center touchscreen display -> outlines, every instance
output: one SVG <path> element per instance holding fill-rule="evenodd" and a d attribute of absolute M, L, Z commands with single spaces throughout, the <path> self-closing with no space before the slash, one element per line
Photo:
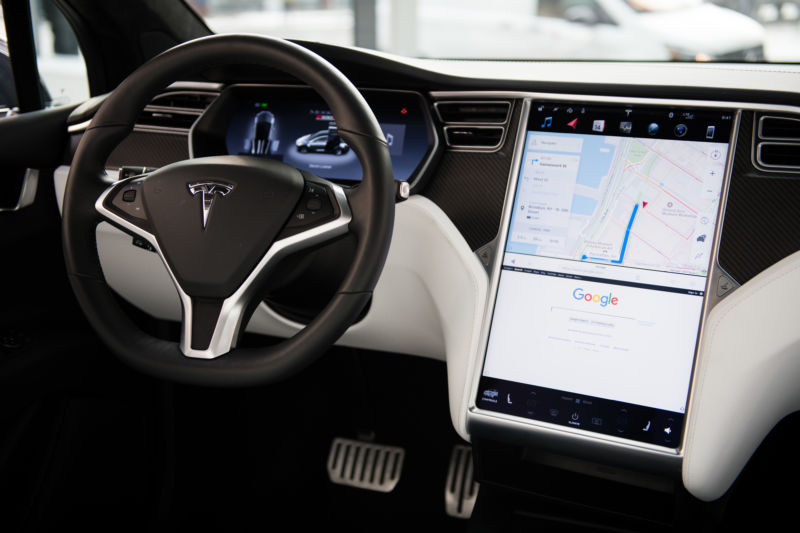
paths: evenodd
<path fill-rule="evenodd" d="M 680 444 L 726 168 L 733 111 L 590 106 L 534 103 L 531 110 L 504 246 L 483 369 L 476 400 L 477 408 L 671 448 Z"/>

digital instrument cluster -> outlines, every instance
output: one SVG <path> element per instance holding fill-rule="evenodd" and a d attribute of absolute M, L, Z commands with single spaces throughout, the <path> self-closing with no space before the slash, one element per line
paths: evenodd
<path fill-rule="evenodd" d="M 363 172 L 356 154 L 338 134 L 336 118 L 322 98 L 310 89 L 301 87 L 247 86 L 241 85 L 228 88 L 198 122 L 193 131 L 192 138 L 195 156 L 227 154 L 232 155 L 247 155 L 278 160 L 321 177 L 346 182 L 355 182 L 362 179 Z M 409 92 L 374 90 L 364 90 L 363 94 L 376 116 L 388 145 L 396 181 L 414 181 L 435 145 L 435 138 L 427 108 L 420 94 Z"/>

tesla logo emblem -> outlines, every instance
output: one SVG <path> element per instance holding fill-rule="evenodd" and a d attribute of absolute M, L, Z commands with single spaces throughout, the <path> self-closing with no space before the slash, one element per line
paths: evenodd
<path fill-rule="evenodd" d="M 202 194 L 203 212 L 203 228 L 205 228 L 211 208 L 217 195 L 226 196 L 233 190 L 234 186 L 231 184 L 221 182 L 209 181 L 193 183 L 188 184 L 188 189 L 192 195 Z"/>

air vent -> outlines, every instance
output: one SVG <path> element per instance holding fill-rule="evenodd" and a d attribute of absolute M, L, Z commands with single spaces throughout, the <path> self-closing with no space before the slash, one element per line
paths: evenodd
<path fill-rule="evenodd" d="M 795 173 L 800 172 L 800 118 L 796 117 L 768 115 L 758 117 L 756 134 L 754 140 L 754 164 L 763 170 L 774 172 L 788 172 Z"/>
<path fill-rule="evenodd" d="M 511 101 L 493 100 L 454 100 L 437 102 L 434 106 L 439 117 L 444 124 L 444 136 L 448 147 L 453 150 L 468 151 L 496 151 L 501 147 L 505 139 L 506 130 L 510 115 Z"/>
<path fill-rule="evenodd" d="M 192 92 L 171 92 L 156 96 L 151 102 L 151 106 L 175 108 L 189 110 L 196 110 L 203 111 L 219 95 L 216 93 Z"/>
<path fill-rule="evenodd" d="M 800 143 L 789 143 L 763 142 L 758 144 L 757 151 L 757 160 L 760 165 L 768 168 L 785 169 L 791 169 L 795 171 L 800 171 Z"/>
<path fill-rule="evenodd" d="M 186 135 L 202 113 L 218 95 L 218 93 L 197 91 L 171 91 L 157 95 L 144 109 L 137 120 L 135 130 L 140 131 L 148 131 Z"/>
<path fill-rule="evenodd" d="M 510 108 L 510 102 L 506 101 L 453 101 L 451 102 L 438 102 L 435 106 L 441 121 L 447 124 L 455 123 L 505 124 L 508 119 Z"/>
<path fill-rule="evenodd" d="M 460 148 L 467 148 L 490 149 L 499 148 L 502 142 L 504 134 L 504 127 L 459 126 L 445 126 L 445 136 L 448 146 Z"/>
<path fill-rule="evenodd" d="M 759 121 L 759 130 L 758 135 L 760 139 L 767 140 L 796 140 L 800 141 L 800 118 L 795 118 L 772 116 L 762 116 Z"/>
<path fill-rule="evenodd" d="M 199 113 L 184 113 L 172 111 L 167 112 L 163 111 L 155 111 L 150 109 L 146 109 L 141 113 L 137 123 L 137 129 L 151 127 L 176 129 L 187 133 L 199 116 Z"/>

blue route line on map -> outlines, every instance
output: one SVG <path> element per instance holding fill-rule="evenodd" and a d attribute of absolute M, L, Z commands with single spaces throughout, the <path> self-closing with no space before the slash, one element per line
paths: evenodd
<path fill-rule="evenodd" d="M 630 233 L 634 220 L 638 211 L 639 205 L 640 204 L 636 203 L 628 223 L 625 234 L 620 254 L 619 259 L 615 260 L 611 260 L 603 258 L 588 257 L 585 253 L 580 260 L 590 260 L 608 262 L 615 264 L 622 264 L 626 251 Z"/>

